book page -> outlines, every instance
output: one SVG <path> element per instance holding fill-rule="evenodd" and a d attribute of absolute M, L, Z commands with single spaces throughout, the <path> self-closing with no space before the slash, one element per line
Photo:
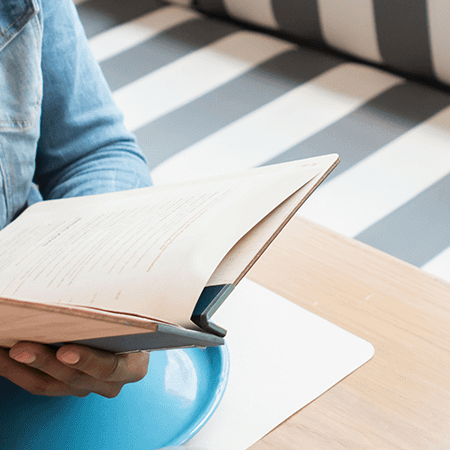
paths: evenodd
<path fill-rule="evenodd" d="M 236 286 L 266 249 L 281 230 L 294 215 L 308 197 L 314 190 L 333 169 L 334 165 L 326 167 L 300 189 L 294 193 L 267 215 L 254 227 L 239 240 L 222 260 L 208 281 L 207 286 L 230 284 Z"/>
<path fill-rule="evenodd" d="M 209 277 L 230 248 L 250 229 L 294 191 L 300 188 L 318 173 L 321 168 L 317 157 L 309 160 L 256 169 L 211 180 L 86 197 L 43 202 L 32 206 L 0 233 L 0 296 L 48 303 L 69 304 L 127 313 L 133 313 L 192 327 L 189 319 L 198 298 Z"/>

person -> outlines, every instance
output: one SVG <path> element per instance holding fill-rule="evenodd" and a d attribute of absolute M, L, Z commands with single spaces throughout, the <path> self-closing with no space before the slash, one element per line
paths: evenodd
<path fill-rule="evenodd" d="M 132 135 L 124 128 L 122 116 L 115 105 L 110 91 L 98 65 L 90 52 L 85 34 L 72 0 L 14 0 L 0 3 L 0 228 L 7 226 L 30 204 L 43 200 L 95 194 L 151 186 L 151 179 L 145 160 Z M 56 351 L 48 346 L 34 342 L 19 342 L 10 349 L 0 348 L 0 376 L 4 377 L 33 394 L 53 396 L 70 395 L 83 397 L 93 392 L 106 397 L 115 397 L 126 383 L 138 381 L 145 376 L 149 359 L 146 353 L 118 355 L 78 345 L 65 345 Z"/>

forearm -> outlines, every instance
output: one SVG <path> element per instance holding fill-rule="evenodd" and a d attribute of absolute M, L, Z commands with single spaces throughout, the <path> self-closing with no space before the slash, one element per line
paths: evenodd
<path fill-rule="evenodd" d="M 40 185 L 40 190 L 44 199 L 53 199 L 88 195 L 132 189 L 152 185 L 148 169 L 145 162 L 139 161 L 139 157 L 131 151 L 127 155 L 122 142 L 119 147 L 112 145 L 94 150 L 80 159 L 44 177 L 37 181 Z"/>
<path fill-rule="evenodd" d="M 131 134 L 124 128 L 122 115 L 115 105 L 106 82 L 89 49 L 85 35 L 72 3 L 68 0 L 57 1 L 43 0 L 44 26 L 42 60 L 44 94 L 42 107 L 41 132 L 37 153 L 35 181 L 39 186 L 44 199 L 68 197 L 115 191 L 148 186 L 151 182 L 146 163 Z"/>

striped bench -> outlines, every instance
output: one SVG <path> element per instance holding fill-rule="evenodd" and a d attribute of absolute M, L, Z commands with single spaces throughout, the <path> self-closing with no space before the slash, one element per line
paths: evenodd
<path fill-rule="evenodd" d="M 180 0 L 175 4 L 154 0 L 86 0 L 77 2 L 77 8 L 93 53 L 101 67 L 129 129 L 133 131 L 148 160 L 155 184 L 168 183 L 333 152 L 340 153 L 342 163 L 299 212 L 302 216 L 389 253 L 450 281 L 450 90 L 450 11 L 445 0 L 418 1 L 361 0 L 196 0 L 197 9 L 188 6 L 189 0 Z"/>

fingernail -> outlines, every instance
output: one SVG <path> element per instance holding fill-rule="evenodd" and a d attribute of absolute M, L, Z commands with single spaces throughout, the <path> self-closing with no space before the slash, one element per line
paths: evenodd
<path fill-rule="evenodd" d="M 15 356 L 11 356 L 11 358 L 19 362 L 28 364 L 34 362 L 36 358 L 37 357 L 33 354 L 25 351 Z"/>
<path fill-rule="evenodd" d="M 80 359 L 80 355 L 77 353 L 70 351 L 68 351 L 58 356 L 58 359 L 65 363 L 70 364 L 76 364 Z"/>

